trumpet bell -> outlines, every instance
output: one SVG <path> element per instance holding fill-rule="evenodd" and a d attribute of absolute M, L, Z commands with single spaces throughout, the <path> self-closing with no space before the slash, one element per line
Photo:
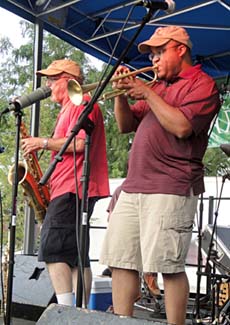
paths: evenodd
<path fill-rule="evenodd" d="M 78 83 L 79 82 L 73 79 L 70 79 L 68 82 L 67 89 L 68 87 L 68 94 L 71 101 L 76 105 L 80 105 L 82 101 L 83 97 L 83 91 L 81 85 Z"/>

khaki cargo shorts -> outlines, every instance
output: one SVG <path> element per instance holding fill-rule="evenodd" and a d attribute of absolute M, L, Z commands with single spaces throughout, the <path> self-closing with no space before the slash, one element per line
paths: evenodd
<path fill-rule="evenodd" d="M 118 201 L 110 218 L 101 253 L 100 263 L 108 266 L 145 272 L 176 273 L 183 272 L 185 267 L 185 261 L 188 251 L 191 239 L 195 213 L 196 213 L 198 197 L 192 195 L 188 197 L 175 195 L 161 194 L 152 194 L 130 193 L 121 192 Z"/>

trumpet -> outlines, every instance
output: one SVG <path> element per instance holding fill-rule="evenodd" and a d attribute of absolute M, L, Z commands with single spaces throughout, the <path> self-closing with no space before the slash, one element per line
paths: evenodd
<path fill-rule="evenodd" d="M 88 93 L 97 88 L 99 84 L 103 82 L 104 81 L 89 84 L 81 85 L 75 80 L 71 78 L 68 82 L 68 94 L 72 102 L 76 105 L 80 105 L 82 101 L 84 93 Z M 109 83 L 110 83 L 129 77 L 134 77 L 139 74 L 144 72 L 151 71 L 154 73 L 154 79 L 147 83 L 149 85 L 153 84 L 156 81 L 157 77 L 157 65 L 153 65 L 155 66 L 151 66 L 147 67 L 131 72 L 114 77 L 110 79 Z M 120 90 L 118 89 L 106 93 L 101 96 L 97 101 L 110 99 L 123 94 L 127 91 L 123 89 Z"/>

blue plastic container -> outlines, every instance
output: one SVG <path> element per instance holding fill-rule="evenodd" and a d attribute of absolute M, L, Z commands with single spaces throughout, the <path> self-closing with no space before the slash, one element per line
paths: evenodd
<path fill-rule="evenodd" d="M 91 293 L 89 302 L 88 307 L 89 309 L 94 310 L 107 311 L 108 307 L 112 305 L 112 279 L 108 277 L 103 277 L 97 276 L 99 277 L 93 277 Z"/>

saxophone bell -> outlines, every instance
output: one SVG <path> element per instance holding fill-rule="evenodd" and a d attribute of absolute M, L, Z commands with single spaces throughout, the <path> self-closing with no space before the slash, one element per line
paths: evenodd
<path fill-rule="evenodd" d="M 36 154 L 32 151 L 25 159 L 25 161 L 19 161 L 18 166 L 18 182 L 23 188 L 23 192 L 28 203 L 28 205 L 32 207 L 34 211 L 36 219 L 40 222 L 43 222 L 50 199 L 49 187 L 47 185 L 43 186 L 40 185 L 39 182 L 42 176 L 42 171 L 39 164 Z M 8 174 L 8 182 L 12 185 L 14 181 L 15 168 L 15 164 L 10 167 Z M 22 139 L 28 137 L 27 131 L 24 124 L 22 122 L 21 126 L 20 131 L 22 135 Z"/>
<path fill-rule="evenodd" d="M 18 184 L 22 184 L 26 177 L 28 171 L 28 167 L 26 163 L 22 161 L 19 161 L 18 164 Z M 13 165 L 9 168 L 8 177 L 8 181 L 10 185 L 13 185 L 14 174 L 15 170 L 15 165 Z"/>
<path fill-rule="evenodd" d="M 29 206 L 34 209 L 35 216 L 38 221 L 42 223 L 44 219 L 46 212 L 47 207 L 50 199 L 48 188 L 46 186 L 42 187 L 38 184 L 38 180 L 35 179 L 38 177 L 37 172 L 37 167 L 32 159 L 31 166 L 34 168 L 29 170 L 27 163 L 19 160 L 18 167 L 18 183 L 22 186 L 24 194 Z M 8 175 L 8 180 L 9 184 L 13 184 L 15 169 L 15 165 L 12 165 L 9 170 Z"/>

